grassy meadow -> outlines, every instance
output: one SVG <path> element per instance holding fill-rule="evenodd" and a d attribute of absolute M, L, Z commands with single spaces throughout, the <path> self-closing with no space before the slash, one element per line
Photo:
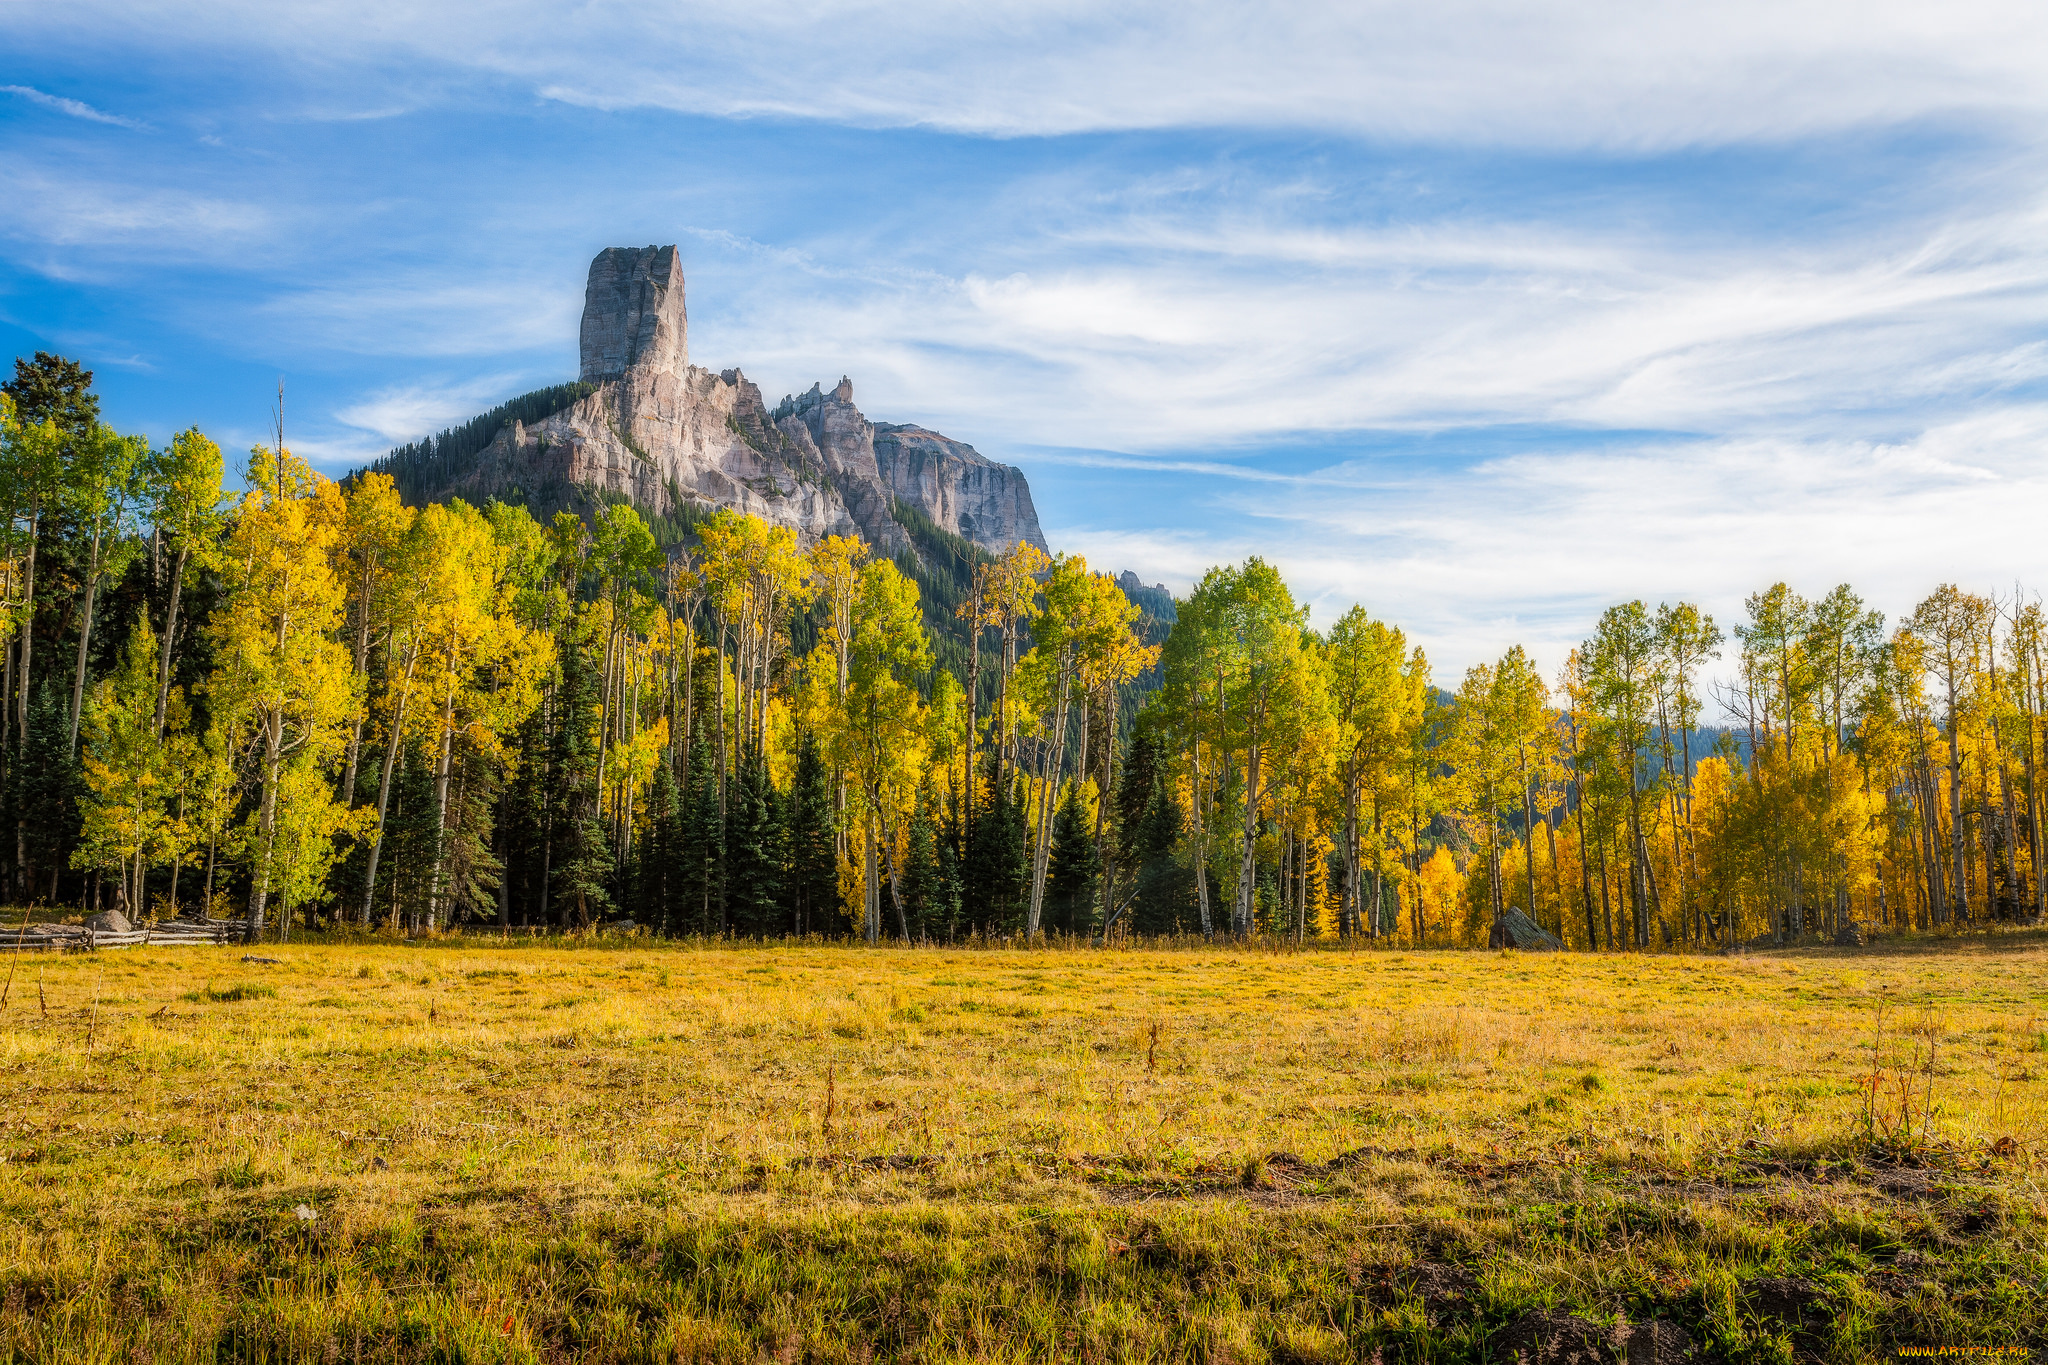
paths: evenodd
<path fill-rule="evenodd" d="M 253 950 L 185 948 L 19 957 L 0 1025 L 0 1361 L 835 1361 L 928 1360 L 1479 1361 L 1510 1358 L 1517 1324 L 1543 1311 L 1601 1323 L 1671 1321 L 1712 1361 L 1879 1360 L 1920 1345 L 2007 1349 L 2004 1360 L 2048 1352 L 2048 935 L 1714 957 L 1242 949 L 971 951 L 464 940 L 316 942 Z"/>

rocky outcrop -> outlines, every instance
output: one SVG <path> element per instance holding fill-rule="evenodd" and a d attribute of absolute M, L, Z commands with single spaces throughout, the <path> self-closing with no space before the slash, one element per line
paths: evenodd
<path fill-rule="evenodd" d="M 674 374 L 688 367 L 687 324 L 684 302 L 684 280 L 676 247 L 611 248 L 599 253 L 590 266 L 580 337 L 581 379 L 595 383 L 636 370 L 651 374 Z"/>
<path fill-rule="evenodd" d="M 542 513 L 596 494 L 625 497 L 655 514 L 704 513 L 725 506 L 793 529 L 807 542 L 831 534 L 859 534 L 886 555 L 912 548 L 912 542 L 892 510 L 892 500 L 919 510 L 936 525 L 996 554 L 1023 540 L 1047 549 L 1023 472 L 990 460 L 971 447 L 920 427 L 875 425 L 855 405 L 847 377 L 828 392 L 819 385 L 768 410 L 758 388 L 737 368 L 715 373 L 689 363 L 684 278 L 675 247 L 609 248 L 591 262 L 580 334 L 581 378 L 591 389 L 568 406 L 532 423 L 508 421 L 475 456 L 445 468 L 434 486 L 410 490 L 414 497 L 523 500 Z"/>
<path fill-rule="evenodd" d="M 1565 946 L 1561 939 L 1538 925 L 1516 907 L 1510 907 L 1492 927 L 1490 934 L 1490 948 L 1511 948 L 1527 951 L 1563 951 Z"/>
<path fill-rule="evenodd" d="M 896 498 L 924 510 L 940 527 L 986 548 L 1008 548 L 1022 539 L 1047 552 L 1028 484 L 1015 468 L 989 460 L 971 446 L 915 425 L 877 424 L 874 429 L 873 446 L 881 477 Z"/>

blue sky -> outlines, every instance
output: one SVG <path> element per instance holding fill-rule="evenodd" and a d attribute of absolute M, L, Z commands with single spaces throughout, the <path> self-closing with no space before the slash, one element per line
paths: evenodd
<path fill-rule="evenodd" d="M 102 4 L 0 6 L 0 333 L 15 352 L 55 348 L 95 368 L 110 421 L 159 439 L 194 423 L 234 448 L 260 440 L 282 374 L 291 444 L 335 472 L 530 388 L 573 377 L 583 271 L 604 245 L 680 244 L 696 363 L 745 369 L 771 398 L 846 374 L 871 418 L 927 424 L 1026 469 L 1052 544 L 1182 590 L 1207 564 L 1260 552 L 1277 561 L 1325 623 L 1354 600 L 1409 629 L 1445 680 L 1520 641 L 1552 667 L 1613 600 L 1691 598 L 1732 624 L 1745 594 L 1782 577 L 1814 595 L 1845 579 L 1894 616 L 1945 579 L 1996 592 L 2041 585 L 2048 483 L 2048 10 L 2010 4 L 1418 5 L 773 4 Z"/>

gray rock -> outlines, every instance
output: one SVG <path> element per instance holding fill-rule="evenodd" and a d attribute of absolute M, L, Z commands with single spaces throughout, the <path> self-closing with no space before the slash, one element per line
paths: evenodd
<path fill-rule="evenodd" d="M 84 927 L 100 932 L 127 933 L 132 931 L 133 926 L 126 916 L 119 910 L 107 910 L 88 917 L 84 922 Z"/>
<path fill-rule="evenodd" d="M 1490 946 L 1494 948 L 1509 947 L 1525 951 L 1562 951 L 1565 946 L 1561 939 L 1542 928 L 1517 908 L 1509 908 L 1501 919 L 1493 926 L 1490 936 Z"/>
<path fill-rule="evenodd" d="M 466 471 L 428 497 L 461 496 L 477 504 L 492 496 L 517 497 L 543 516 L 592 489 L 626 497 L 653 514 L 727 507 L 794 530 L 805 543 L 836 534 L 862 536 L 883 556 L 914 548 L 891 510 L 892 498 L 922 512 L 940 527 L 996 554 L 1022 540 L 1047 548 L 1023 472 L 985 457 L 971 447 L 920 427 L 871 424 L 854 403 L 852 385 L 844 378 L 829 393 L 819 385 L 768 410 L 759 389 L 737 368 L 715 373 L 689 363 L 684 278 L 675 247 L 607 248 L 590 265 L 580 337 L 581 374 L 597 390 L 532 426 L 515 422 L 501 429 Z"/>
<path fill-rule="evenodd" d="M 638 370 L 647 374 L 674 374 L 688 366 L 684 280 L 675 246 L 639 248 L 610 248 L 598 253 L 589 270 L 580 340 L 581 379 L 596 383 Z"/>
<path fill-rule="evenodd" d="M 971 446 L 917 426 L 880 423 L 874 426 L 874 448 L 881 477 L 896 498 L 925 512 L 939 527 L 993 552 L 1005 551 L 1021 539 L 1048 551 L 1028 485 L 1018 469 L 989 460 Z"/>

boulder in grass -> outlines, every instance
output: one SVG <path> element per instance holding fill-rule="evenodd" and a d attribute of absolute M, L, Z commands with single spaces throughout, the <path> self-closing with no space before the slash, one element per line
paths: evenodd
<path fill-rule="evenodd" d="M 125 933 L 132 932 L 133 927 L 127 917 L 118 910 L 108 910 L 93 915 L 85 920 L 85 927 L 98 932 Z"/>
<path fill-rule="evenodd" d="M 1494 948 L 1512 948 L 1524 951 L 1563 951 L 1565 946 L 1561 939 L 1542 928 L 1517 908 L 1510 908 L 1493 927 L 1490 938 L 1490 946 Z"/>
<path fill-rule="evenodd" d="M 1848 921 L 1833 937 L 1834 946 L 1851 947 L 1861 947 L 1866 945 L 1866 934 L 1863 926 L 1855 921 Z"/>

